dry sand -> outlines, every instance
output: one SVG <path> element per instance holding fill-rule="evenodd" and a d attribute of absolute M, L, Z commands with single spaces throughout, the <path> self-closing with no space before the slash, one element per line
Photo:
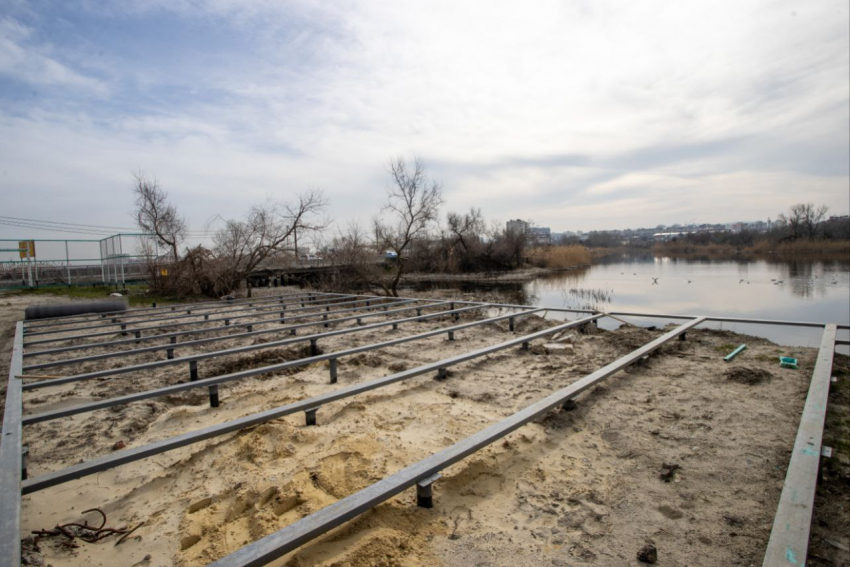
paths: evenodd
<path fill-rule="evenodd" d="M 816 352 L 812 349 L 780 347 L 762 339 L 709 330 L 689 332 L 687 341 L 669 343 L 647 362 L 617 374 L 579 398 L 576 410 L 557 410 L 444 471 L 435 488 L 434 509 L 417 509 L 412 489 L 277 561 L 275 565 L 639 565 L 635 553 L 648 542 L 656 545 L 661 566 L 761 565 Z M 507 416 L 660 335 L 662 331 L 623 327 L 616 331 L 574 336 L 572 348 L 558 354 L 510 349 L 451 368 L 445 382 L 426 375 L 320 408 L 317 427 L 306 427 L 301 413 L 54 487 L 24 498 L 23 532 L 96 517 L 81 511 L 97 506 L 108 514 L 110 526 L 145 524 L 118 547 L 114 538 L 69 549 L 58 536 L 37 543 L 44 560 L 55 566 L 204 565 L 328 505 Z M 442 335 L 341 360 L 338 386 L 329 385 L 326 363 L 221 385 L 221 407 L 210 409 L 205 391 L 190 392 L 30 426 L 25 429 L 32 477 L 108 453 L 118 441 L 134 447 L 511 338 L 503 322 L 458 333 L 453 343 Z M 810 565 L 848 565 L 848 459 L 846 442 L 820 485 Z M 188 369 L 181 365 L 25 393 L 25 412 L 40 412 L 187 380 Z M 249 356 L 201 361 L 201 377 L 296 358 L 304 352 L 294 348 L 259 350 Z M 447 319 L 325 339 L 319 344 L 325 352 L 450 325 Z M 830 399 L 832 434 L 846 437 L 849 382 L 846 357 L 836 357 L 840 381 Z M 7 365 L 13 325 L 30 299 L 0 296 L 0 326 L 4 343 L 0 365 Z M 515 336 L 556 324 L 537 317 L 519 319 Z M 800 370 L 780 370 L 775 359 L 780 353 L 799 357 Z M 742 341 L 750 348 L 730 364 L 722 356 Z M 161 352 L 119 359 L 122 364 L 165 358 Z M 110 366 L 98 362 L 60 369 L 68 373 Z M 204 350 L 248 343 L 243 339 L 199 347 Z"/>

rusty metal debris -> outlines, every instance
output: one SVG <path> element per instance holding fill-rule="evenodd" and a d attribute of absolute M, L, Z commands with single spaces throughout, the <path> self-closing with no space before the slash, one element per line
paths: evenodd
<path fill-rule="evenodd" d="M 144 524 L 144 522 L 140 523 L 131 529 L 127 526 L 120 528 L 116 528 L 106 527 L 107 521 L 107 516 L 105 512 L 99 508 L 92 508 L 82 512 L 82 514 L 86 514 L 95 512 L 101 515 L 101 524 L 97 527 L 89 525 L 85 520 L 81 523 L 73 522 L 56 525 L 53 530 L 35 530 L 31 532 L 37 536 L 36 540 L 44 537 L 65 536 L 71 542 L 78 538 L 88 543 L 94 543 L 115 534 L 122 536 L 116 541 L 115 545 L 122 543 L 126 538 Z"/>

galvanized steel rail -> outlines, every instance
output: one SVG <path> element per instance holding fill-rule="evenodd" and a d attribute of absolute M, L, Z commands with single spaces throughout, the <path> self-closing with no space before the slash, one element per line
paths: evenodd
<path fill-rule="evenodd" d="M 301 411 L 314 410 L 323 405 L 431 372 L 438 371 L 460 363 L 556 333 L 565 329 L 586 324 L 602 316 L 595 315 L 523 336 L 504 342 L 376 379 L 336 390 L 325 394 L 213 426 L 194 432 L 176 436 L 133 449 L 127 449 L 53 472 L 25 481 L 22 487 L 23 493 L 27 494 L 102 471 L 117 466 L 217 436 L 238 430 Z M 333 353 L 336 357 L 363 352 L 364 347 Z M 330 354 L 303 360 L 311 363 L 330 358 Z M 493 319 L 504 319 L 512 315 L 504 315 Z M 471 324 L 461 325 L 466 328 Z"/>
<path fill-rule="evenodd" d="M 401 323 L 423 320 L 452 314 L 461 310 L 445 310 L 430 314 L 401 319 L 390 320 L 373 324 L 302 336 L 264 343 L 240 346 L 221 350 L 194 354 L 172 359 L 161 360 L 104 370 L 58 378 L 25 383 L 22 389 L 29 390 L 65 384 L 71 382 L 117 375 L 127 373 L 154 369 L 159 367 L 180 364 L 268 348 L 279 347 L 308 341 L 312 343 L 321 339 L 343 334 L 361 332 L 391 325 L 396 326 Z M 478 305 L 461 309 L 465 311 L 479 309 Z"/>
<path fill-rule="evenodd" d="M 810 532 L 817 482 L 818 471 L 821 459 L 822 442 L 832 370 L 837 328 L 833 324 L 825 326 L 817 359 L 786 475 L 784 484 L 763 563 L 763 567 L 790 566 L 801 566 L 806 564 Z"/>
<path fill-rule="evenodd" d="M 301 293 L 228 300 L 224 299 L 213 302 L 204 302 L 165 306 L 154 308 L 139 308 L 120 311 L 89 313 L 64 317 L 57 317 L 49 319 L 40 319 L 32 321 L 25 321 L 25 331 L 32 329 L 38 329 L 89 322 L 98 322 L 106 318 L 119 317 L 126 319 L 146 317 L 188 310 L 202 313 L 207 311 L 219 309 L 225 307 L 239 307 L 245 304 L 263 304 L 273 302 L 279 302 L 284 299 L 289 300 L 300 298 L 312 298 L 317 294 L 311 293 Z"/>
<path fill-rule="evenodd" d="M 74 329 L 43 330 L 47 328 L 103 319 L 100 313 L 17 323 L 0 447 L 0 565 L 20 566 L 20 496 L 54 485 L 304 410 L 309 423 L 320 406 L 436 370 L 442 376 L 448 366 L 542 337 L 607 316 L 688 320 L 684 325 L 506 419 L 414 465 L 242 549 L 214 564 L 259 565 L 283 554 L 438 472 L 584 391 L 588 387 L 631 364 L 688 329 L 705 322 L 720 322 L 824 328 L 821 323 L 724 317 L 621 312 L 601 313 L 578 309 L 550 308 L 545 311 L 593 315 L 494 345 L 255 414 L 132 449 L 124 450 L 22 482 L 22 426 L 194 388 L 209 387 L 212 393 L 219 383 L 322 361 L 331 361 L 331 383 L 335 383 L 337 358 L 448 333 L 499 320 L 532 314 L 543 310 L 529 306 L 453 300 L 450 310 L 424 315 L 420 310 L 449 304 L 428 299 L 310 292 L 299 294 L 175 305 L 116 312 L 115 317 L 134 321 L 122 321 L 123 331 L 152 330 L 176 326 L 197 328 L 114 341 L 98 342 L 23 353 L 25 346 L 114 334 L 118 331 L 23 342 L 28 335 L 74 333 Z M 100 376 L 142 370 L 165 364 L 193 363 L 201 359 L 302 342 L 366 330 L 486 307 L 527 310 L 515 313 L 283 363 L 166 387 L 41 414 L 22 416 L 22 390 L 40 386 L 14 378 L 26 370 L 182 347 L 261 334 L 335 323 L 418 309 L 417 316 L 218 351 L 112 370 L 83 374 Z M 850 325 L 827 325 L 825 330 L 766 556 L 764 565 L 795 564 L 790 560 L 805 561 L 834 346 L 850 344 L 848 340 L 836 338 L 837 329 L 850 329 Z M 330 312 L 330 306 L 379 301 L 387 313 L 370 313 L 254 331 L 252 325 L 278 322 L 277 318 L 201 328 L 215 309 L 227 314 L 243 311 L 262 311 L 266 308 L 232 309 L 248 302 L 260 304 L 304 299 L 304 311 L 325 307 L 323 311 L 287 316 L 297 309 L 286 310 L 286 320 L 360 311 L 359 307 Z M 23 367 L 22 358 L 90 348 L 103 348 L 144 341 L 225 330 L 249 326 L 248 332 L 38 364 Z M 180 321 L 206 314 L 205 320 L 127 329 L 127 324 L 138 325 L 159 321 Z M 156 319 L 156 315 L 184 308 L 194 314 Z M 212 320 L 248 319 L 257 313 Z M 389 309 L 413 302 L 427 305 Z"/>
<path fill-rule="evenodd" d="M 220 567 L 263 565 L 297 548 L 305 543 L 354 518 L 421 481 L 430 477 L 459 461 L 500 439 L 534 419 L 543 415 L 567 401 L 573 399 L 586 389 L 635 362 L 703 321 L 704 317 L 693 319 L 612 363 L 497 423 L 360 491 L 318 511 L 280 530 L 258 540 L 211 564 Z"/>
<path fill-rule="evenodd" d="M 189 335 L 209 333 L 222 330 L 229 330 L 240 327 L 251 328 L 256 325 L 279 323 L 281 319 L 277 318 L 263 319 L 213 327 L 209 327 L 142 336 L 138 338 L 134 338 L 105 341 L 34 351 L 25 351 L 23 358 L 95 348 L 107 348 L 120 345 L 144 342 L 161 339 L 169 339 Z M 336 314 L 393 307 L 410 304 L 412 300 L 399 300 L 390 302 L 360 306 L 348 309 L 304 314 L 294 317 L 287 317 L 288 320 L 298 319 L 321 315 Z M 269 329 L 209 337 L 210 342 L 246 336 L 281 331 L 280 327 L 273 329 Z M 109 355 L 119 356 L 128 351 L 115 351 Z M 388 310 L 383 313 L 392 313 L 403 310 Z M 168 345 L 164 345 L 165 349 L 172 348 Z M 336 319 L 341 321 L 346 319 Z"/>
<path fill-rule="evenodd" d="M 20 566 L 21 558 L 20 534 L 21 528 L 21 485 L 23 466 L 22 443 L 22 398 L 21 381 L 15 378 L 21 370 L 23 347 L 23 322 L 18 322 L 16 326 L 7 386 L 2 432 L 0 439 L 0 567 L 13 566 Z"/>
<path fill-rule="evenodd" d="M 380 316 L 387 316 L 392 313 L 396 313 L 415 309 L 420 310 L 445 305 L 445 301 L 421 306 L 402 309 L 388 310 L 377 313 L 366 313 L 338 318 L 328 319 L 293 325 L 287 325 L 269 329 L 264 329 L 188 341 L 181 343 L 171 343 L 86 356 L 26 365 L 23 370 L 28 371 L 106 359 L 129 356 L 162 350 L 173 351 L 179 348 L 184 349 L 188 347 L 215 342 L 256 336 L 262 334 L 288 332 L 296 331 L 301 328 L 322 325 L 328 326 L 342 322 Z M 394 306 L 406 302 L 396 302 L 355 308 L 337 311 L 302 314 L 287 319 L 288 321 L 299 320 L 328 314 L 375 310 L 383 307 Z M 280 318 L 262 322 L 267 323 L 280 323 Z M 476 309 L 480 307 L 474 306 L 464 309 Z M 120 373 L 128 370 L 119 370 Z M 174 363 L 169 360 L 167 363 Z"/>
<path fill-rule="evenodd" d="M 42 413 L 23 416 L 23 425 L 28 425 L 115 406 L 168 395 L 187 390 L 213 386 L 232 381 L 287 369 L 305 366 L 325 361 L 335 361 L 339 358 L 428 338 L 444 334 L 450 334 L 474 327 L 516 317 L 527 316 L 542 310 L 534 309 L 523 312 L 502 315 L 482 320 L 434 330 L 381 342 L 298 359 L 277 364 L 260 367 L 234 373 L 207 378 L 101 400 Z M 312 343 L 322 337 L 306 337 Z M 327 333 L 325 337 L 342 333 L 342 331 Z M 602 316 L 590 316 L 585 322 L 593 320 Z M 390 323 L 377 323 L 373 327 L 385 326 Z M 556 328 L 575 326 L 573 322 Z M 504 344 L 519 342 L 526 342 L 518 339 Z M 432 316 L 442 315 L 449 312 L 440 312 Z"/>
<path fill-rule="evenodd" d="M 117 317 L 112 318 L 107 322 L 98 322 L 97 324 L 66 328 L 29 332 L 25 332 L 25 344 L 30 344 L 26 337 L 54 334 L 71 333 L 93 329 L 103 329 L 107 327 L 119 327 L 120 331 L 147 330 L 169 326 L 178 326 L 185 323 L 169 323 L 164 325 L 148 326 L 141 326 L 151 323 L 158 323 L 164 321 L 174 321 L 190 319 L 196 319 L 204 314 L 204 321 L 186 321 L 190 324 L 195 323 L 218 321 L 228 319 L 232 320 L 246 318 L 257 315 L 254 313 L 230 316 L 234 313 L 279 311 L 283 310 L 291 312 L 301 311 L 329 306 L 350 305 L 368 300 L 343 298 L 323 298 L 302 302 L 295 301 L 294 305 L 302 305 L 298 308 L 288 309 L 289 304 L 277 302 L 259 307 L 240 307 L 233 309 L 225 309 L 206 314 L 191 313 L 162 317 L 129 321 L 124 321 Z M 94 332 L 67 338 L 83 338 L 96 335 Z M 208 318 L 210 314 L 220 317 L 215 319 Z M 106 334 L 114 334 L 116 330 L 111 330 Z"/>
<path fill-rule="evenodd" d="M 148 331 L 178 327 L 198 326 L 221 321 L 225 323 L 225 327 L 229 326 L 246 326 L 253 323 L 273 322 L 276 318 L 255 320 L 250 323 L 236 323 L 230 325 L 230 322 L 257 316 L 256 314 L 240 315 L 231 317 L 224 313 L 224 317 L 213 318 L 196 321 L 187 321 L 179 323 L 122 329 L 85 334 L 27 341 L 24 346 L 29 346 L 49 343 L 62 342 L 106 336 L 113 336 L 118 333 L 134 331 Z M 291 313 L 315 310 L 324 307 L 328 308 L 361 303 L 371 300 L 358 299 L 343 303 L 327 304 L 284 310 L 280 312 Z M 205 327 L 195 331 L 200 332 L 213 330 L 221 327 Z M 320 311 L 316 314 L 344 312 L 342 310 L 334 311 Z M 133 340 L 143 340 L 143 336 Z M 393 298 L 393 302 L 401 302 Z"/>

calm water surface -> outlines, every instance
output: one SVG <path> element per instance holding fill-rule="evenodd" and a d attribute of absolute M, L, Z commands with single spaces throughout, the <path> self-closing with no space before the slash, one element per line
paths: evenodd
<path fill-rule="evenodd" d="M 517 294 L 527 303 L 542 306 L 688 315 L 713 315 L 850 324 L 850 262 L 774 262 L 696 261 L 647 256 L 622 256 L 586 269 L 550 275 L 504 291 L 506 295 Z M 821 332 L 815 329 L 747 324 L 709 323 L 703 325 L 765 337 L 780 344 L 792 346 L 819 346 Z M 665 324 L 663 320 L 634 318 L 633 322 L 644 325 Z M 606 318 L 599 325 L 612 330 L 619 324 Z M 848 331 L 839 331 L 839 338 L 848 338 Z M 840 347 L 838 352 L 847 353 L 847 347 Z"/>

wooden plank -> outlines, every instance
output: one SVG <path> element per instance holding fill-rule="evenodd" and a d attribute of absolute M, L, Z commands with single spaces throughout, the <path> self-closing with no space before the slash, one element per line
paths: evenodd
<path fill-rule="evenodd" d="M 819 351 L 784 484 L 763 563 L 763 567 L 790 566 L 804 566 L 806 561 L 821 452 L 837 329 L 834 323 L 825 326 Z"/>

